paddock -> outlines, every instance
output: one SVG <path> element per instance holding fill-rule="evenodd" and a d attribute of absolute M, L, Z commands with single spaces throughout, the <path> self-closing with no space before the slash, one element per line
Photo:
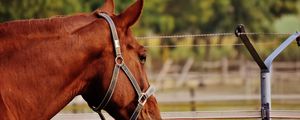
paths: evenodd
<path fill-rule="evenodd" d="M 159 90 L 163 90 L 168 89 L 168 85 L 174 87 L 179 87 L 186 86 L 188 80 L 193 80 L 197 81 L 197 84 L 218 84 L 223 85 L 228 83 L 230 78 L 231 79 L 239 75 L 238 79 L 242 79 L 240 84 L 245 84 L 245 89 L 244 94 L 218 95 L 206 95 L 204 98 L 201 94 L 197 96 L 197 92 L 192 88 L 187 89 L 184 94 L 174 95 L 166 93 L 164 94 L 157 94 L 158 102 L 161 103 L 190 103 L 191 111 L 169 112 L 162 112 L 162 118 L 165 119 L 272 119 L 300 119 L 300 110 L 277 110 L 269 109 L 265 110 L 263 106 L 256 110 L 235 110 L 213 111 L 197 111 L 193 105 L 197 102 L 218 101 L 235 101 L 248 100 L 266 102 L 263 98 L 264 94 L 269 94 L 266 98 L 271 105 L 271 100 L 278 101 L 300 101 L 300 94 L 273 94 L 271 98 L 270 85 L 272 83 L 263 83 L 263 85 L 256 80 L 256 83 L 261 84 L 261 86 L 256 86 L 256 90 L 262 90 L 261 94 L 254 94 L 250 91 L 253 91 L 251 84 L 252 79 L 249 79 L 249 76 L 253 77 L 257 79 L 261 77 L 258 73 L 259 69 L 256 64 L 266 64 L 261 62 L 256 59 L 262 59 L 258 56 L 254 56 L 254 58 L 257 63 L 253 62 L 238 61 L 229 63 L 227 58 L 221 59 L 219 62 L 203 61 L 203 65 L 199 67 L 205 68 L 208 72 L 196 73 L 191 70 L 194 60 L 189 58 L 183 66 L 178 66 L 174 68 L 173 61 L 171 60 L 166 60 L 161 69 L 155 77 L 150 76 L 150 79 L 154 79 L 153 84 L 158 87 Z M 273 67 L 271 68 L 273 73 L 272 76 L 275 81 L 284 84 L 285 82 L 278 79 L 288 79 L 292 76 L 299 80 L 300 76 L 300 64 L 298 59 L 294 64 L 275 62 Z M 146 41 L 150 39 L 154 39 L 159 40 L 163 39 L 203 37 L 228 36 L 232 36 L 238 33 L 236 33 L 218 33 L 214 34 L 207 34 L 185 35 L 163 36 L 141 37 L 137 37 L 137 39 Z M 94 113 L 79 113 L 75 114 L 69 113 L 60 113 L 53 118 L 53 120 L 57 120 L 61 119 L 68 120 L 81 119 L 79 120 L 89 119 L 87 120 L 95 119 L 99 119 L 98 115 Z M 241 31 L 245 33 L 239 33 L 248 37 L 247 35 L 255 35 L 280 36 L 295 36 L 292 38 L 286 39 L 291 42 L 297 39 L 297 43 L 299 44 L 299 33 L 292 34 L 288 33 L 248 33 Z M 151 48 L 170 48 L 174 47 L 178 48 L 183 47 L 203 47 L 208 46 L 203 44 L 161 45 L 150 45 L 147 43 L 146 47 Z M 210 45 L 215 47 L 222 46 L 245 46 L 241 43 L 233 43 L 231 44 L 216 44 Z M 237 64 L 242 67 L 236 71 L 228 70 Z M 279 48 L 282 50 L 290 44 L 290 43 L 283 43 Z M 251 54 L 259 54 L 253 49 L 248 49 Z M 77 103 L 83 103 L 84 101 L 78 98 Z M 166 82 L 166 78 L 175 80 L 170 82 Z M 221 72 L 215 72 L 215 68 L 219 68 Z M 256 43 L 255 45 L 263 44 L 261 46 L 269 43 Z M 294 70 L 294 72 L 283 72 L 286 70 Z M 275 56 L 272 54 L 274 58 L 282 51 L 277 52 Z M 112 119 L 108 114 L 104 114 L 108 118 Z M 153 74 L 150 69 L 150 75 Z M 213 69 L 211 73 L 209 69 Z M 206 78 L 211 78 L 208 80 L 204 79 Z M 281 46 L 284 44 L 284 48 Z M 233 74 L 233 76 L 229 75 Z"/>
<path fill-rule="evenodd" d="M 167 119 L 165 120 L 172 119 L 257 119 L 261 118 L 261 112 L 259 111 L 199 111 L 197 112 L 165 112 L 161 113 L 163 119 Z M 59 114 L 55 116 L 52 120 L 98 120 L 99 118 L 98 114 L 94 113 L 84 113 L 80 114 Z M 281 111 L 277 110 L 279 111 L 271 111 L 271 118 L 276 119 L 300 119 L 300 111 Z M 114 120 L 107 114 L 105 114 L 105 117 L 109 119 Z"/>

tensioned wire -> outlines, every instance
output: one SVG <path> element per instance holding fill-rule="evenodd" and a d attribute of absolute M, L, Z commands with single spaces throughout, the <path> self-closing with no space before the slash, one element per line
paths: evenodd
<path fill-rule="evenodd" d="M 219 36 L 230 37 L 234 37 L 235 35 L 235 33 L 213 33 L 211 34 L 191 34 L 173 35 L 168 35 L 156 36 L 152 36 L 136 37 L 137 40 L 144 40 L 148 41 L 159 40 L 169 39 L 180 38 L 189 38 L 208 37 L 215 37 Z M 210 46 L 214 47 L 225 46 L 242 46 L 245 44 L 239 43 L 234 43 L 230 44 L 226 43 L 220 44 L 215 44 L 211 43 L 213 44 L 195 44 L 177 45 L 145 45 L 145 47 L 150 48 L 156 48 L 175 47 L 201 47 Z M 253 36 L 285 36 L 292 35 L 292 33 L 239 33 Z M 274 42 L 266 42 L 252 43 L 257 46 L 270 45 L 274 44 L 276 42 L 272 41 Z"/>
<path fill-rule="evenodd" d="M 174 35 L 168 35 L 154 36 L 150 36 L 136 37 L 136 39 L 140 40 L 144 40 L 159 39 L 163 39 L 180 38 L 187 38 L 204 37 L 208 37 L 225 36 L 235 36 L 235 33 L 213 33 L 211 34 L 190 34 Z M 256 35 L 273 36 L 279 36 L 292 35 L 292 33 L 241 33 L 240 34 L 252 35 Z"/>
<path fill-rule="evenodd" d="M 167 48 L 182 47 L 201 47 L 210 46 L 214 47 L 225 46 L 241 46 L 245 45 L 241 43 L 239 44 L 211 44 L 209 45 L 205 44 L 189 45 L 146 45 L 143 47 L 150 48 Z M 260 43 L 255 43 L 254 45 L 258 46 L 271 45 L 275 43 L 273 42 L 262 42 Z"/>

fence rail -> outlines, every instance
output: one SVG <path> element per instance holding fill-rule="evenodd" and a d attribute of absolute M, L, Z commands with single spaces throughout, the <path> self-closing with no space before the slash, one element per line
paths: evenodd
<path fill-rule="evenodd" d="M 237 79 L 239 83 L 249 82 L 249 79 L 254 78 L 259 78 L 259 74 L 257 74 L 259 71 L 259 67 L 253 62 L 243 60 L 231 61 L 226 58 L 219 61 L 203 61 L 199 64 L 194 62 L 197 68 L 202 68 L 199 70 L 195 70 L 190 68 L 185 70 L 180 70 L 186 66 L 181 66 L 171 61 L 173 60 L 168 60 L 164 65 L 161 70 L 157 73 L 152 72 L 152 76 L 148 76 L 155 81 L 157 88 L 163 88 L 165 85 L 164 80 L 174 80 L 177 85 L 181 85 L 186 82 L 190 80 L 197 80 L 203 82 L 206 84 L 226 83 L 230 78 L 230 82 L 233 82 L 233 79 Z M 286 80 L 288 78 L 294 79 L 300 77 L 300 62 L 299 61 L 295 62 L 275 62 L 273 65 L 273 77 L 274 81 Z M 190 65 L 187 59 L 186 65 Z"/>
<path fill-rule="evenodd" d="M 199 111 L 197 112 L 162 112 L 161 114 L 163 119 L 235 119 L 239 118 L 240 119 L 259 118 L 261 117 L 260 111 Z M 98 114 L 94 113 L 85 113 L 81 114 L 57 114 L 54 118 L 53 116 L 52 120 L 95 120 L 99 119 L 99 118 Z M 286 119 L 299 119 L 300 117 L 300 111 L 282 110 L 278 110 L 274 111 L 271 111 L 271 118 Z M 104 114 L 108 120 L 110 120 L 114 118 L 110 117 L 106 112 L 105 114 Z"/>
<path fill-rule="evenodd" d="M 197 96 L 193 97 L 186 95 L 185 94 L 184 98 L 178 98 L 174 99 L 174 97 L 171 97 L 170 99 L 170 95 L 158 95 L 157 98 L 159 103 L 170 103 L 168 104 L 177 103 L 187 103 L 191 101 L 200 102 L 210 102 L 227 101 L 239 101 L 254 100 L 258 100 L 260 99 L 260 95 L 217 95 L 201 96 Z M 272 100 L 300 100 L 300 95 L 296 94 L 292 95 L 272 95 Z M 165 97 L 166 96 L 168 97 Z"/>
<path fill-rule="evenodd" d="M 255 111 L 208 111 L 186 112 L 162 112 L 162 119 L 238 119 L 261 118 L 261 111 L 257 110 Z M 202 62 L 201 68 L 206 70 L 203 72 L 208 72 L 214 74 L 213 76 L 220 76 L 220 81 L 226 81 L 226 78 L 230 78 L 229 74 L 233 71 L 235 73 L 239 73 L 242 80 L 249 78 L 249 71 L 257 71 L 258 67 L 251 63 L 243 61 L 231 62 L 227 59 L 223 59 L 222 61 L 214 62 Z M 198 97 L 193 96 L 191 97 L 183 97 L 182 102 L 197 101 L 208 101 L 219 100 L 223 101 L 230 100 L 246 100 L 259 99 L 259 95 L 233 95 L 231 96 L 226 95 L 222 96 Z M 81 114 L 59 114 L 55 116 L 52 120 L 88 120 L 99 119 L 99 116 L 95 113 L 85 113 Z M 284 110 L 274 110 L 270 112 L 270 118 L 285 119 L 300 119 L 300 111 Z M 292 77 L 299 77 L 299 61 L 294 64 L 288 63 L 275 63 L 273 69 L 275 73 L 280 71 L 280 76 L 292 76 L 282 74 L 282 68 L 285 72 L 287 69 L 290 74 L 290 70 L 296 71 L 297 75 Z M 193 62 L 187 62 L 184 70 L 177 72 L 174 78 L 180 78 L 176 80 L 180 83 L 177 83 L 178 86 L 182 85 L 190 76 L 188 74 L 192 73 L 190 70 Z M 164 39 L 171 38 L 194 37 L 219 36 L 221 34 L 208 34 L 204 35 L 187 35 L 169 36 L 147 37 L 141 37 L 137 39 Z M 172 60 L 167 64 L 166 64 L 158 75 L 156 81 L 163 81 L 163 77 L 164 79 L 167 73 L 169 75 L 173 74 L 169 72 L 170 69 L 173 70 L 175 69 L 171 67 L 172 65 Z M 293 100 L 299 100 L 300 96 L 296 94 L 294 95 L 273 95 L 272 99 Z M 163 99 L 161 98 L 157 100 L 160 102 L 177 102 L 182 99 Z M 239 66 L 238 69 L 232 69 L 232 66 Z M 109 119 L 113 119 L 106 113 L 105 116 Z M 228 35 L 232 36 L 232 33 L 227 33 L 222 35 Z M 208 78 L 205 76 L 200 76 L 200 78 Z M 279 35 L 277 34 L 267 34 L 270 35 Z M 252 34 L 257 35 L 256 32 Z M 239 64 L 237 65 L 231 65 L 233 64 Z M 168 98 L 174 98 L 173 96 Z M 249 33 L 243 33 L 246 34 L 251 34 Z M 160 47 L 165 47 L 163 46 L 157 46 Z M 212 69 L 211 71 L 208 69 Z M 213 71 L 214 73 L 210 72 Z M 197 76 L 198 75 L 192 75 Z"/>
<path fill-rule="evenodd" d="M 176 119 L 180 118 L 201 119 L 234 119 L 238 118 L 240 119 L 257 118 L 261 118 L 261 112 L 259 111 L 200 111 L 198 112 L 170 112 L 162 113 L 163 118 L 166 119 Z M 293 119 L 300 118 L 300 111 L 271 111 L 271 118 L 291 119 Z"/>

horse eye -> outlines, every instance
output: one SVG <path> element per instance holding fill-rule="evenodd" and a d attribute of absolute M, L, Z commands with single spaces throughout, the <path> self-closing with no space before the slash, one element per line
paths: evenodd
<path fill-rule="evenodd" d="M 145 64 L 147 57 L 145 53 L 144 55 L 140 55 L 139 58 L 141 63 L 144 64 Z"/>

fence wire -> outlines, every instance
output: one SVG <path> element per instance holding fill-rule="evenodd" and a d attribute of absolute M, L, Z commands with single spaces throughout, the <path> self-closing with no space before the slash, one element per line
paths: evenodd
<path fill-rule="evenodd" d="M 239 43 L 237 44 L 208 44 L 210 45 L 206 44 L 202 44 L 190 45 L 146 45 L 143 47 L 150 48 L 168 48 L 183 47 L 204 47 L 209 46 L 213 47 L 228 46 L 242 46 L 245 44 Z M 272 45 L 276 43 L 272 42 L 260 42 L 262 43 L 258 43 L 254 44 L 257 46 Z"/>
<path fill-rule="evenodd" d="M 235 33 L 213 33 L 211 34 L 190 34 L 174 35 L 167 35 L 151 36 L 145 36 L 137 37 L 135 38 L 139 40 L 143 40 L 160 39 L 164 39 L 181 38 L 187 38 L 204 37 L 208 37 L 225 36 L 235 36 Z M 250 35 L 265 36 L 281 36 L 292 35 L 292 33 L 239 33 L 242 34 Z"/>
<path fill-rule="evenodd" d="M 212 34 L 190 34 L 174 35 L 170 35 L 152 36 L 136 37 L 136 39 L 142 41 L 146 42 L 145 47 L 150 48 L 166 48 L 185 47 L 204 47 L 209 46 L 213 47 L 230 46 L 243 46 L 244 44 L 235 41 L 238 39 L 235 34 L 236 33 L 214 33 Z M 183 42 L 182 44 L 182 41 L 193 41 L 196 39 L 190 40 L 192 39 L 182 39 L 185 38 L 206 38 L 205 41 L 209 40 L 218 39 L 215 37 L 232 37 L 232 39 L 236 38 L 235 40 L 231 40 L 236 42 L 232 43 L 222 43 L 224 42 L 218 43 L 212 43 L 208 44 L 204 43 L 200 43 L 198 42 L 197 44 L 191 43 L 187 44 L 187 42 Z M 285 36 L 292 35 L 292 33 L 239 33 L 241 34 L 245 34 L 251 36 L 258 36 L 279 37 Z M 152 43 L 156 43 L 152 41 L 157 41 L 159 42 L 167 40 L 172 40 L 170 39 L 174 39 L 177 41 L 173 43 L 175 44 L 156 44 L 158 43 L 154 44 Z M 252 43 L 257 46 L 270 45 L 272 45 L 276 43 L 277 42 L 271 41 L 272 42 L 268 41 L 269 42 L 266 42 Z M 221 40 L 216 40 L 219 41 Z"/>
<path fill-rule="evenodd" d="M 165 39 L 180 38 L 188 38 L 203 37 L 208 37 L 223 36 L 232 36 L 236 34 L 233 33 L 216 33 L 212 34 L 193 34 L 177 35 L 170 35 L 154 36 L 138 37 L 136 38 L 139 40 L 160 39 Z"/>

